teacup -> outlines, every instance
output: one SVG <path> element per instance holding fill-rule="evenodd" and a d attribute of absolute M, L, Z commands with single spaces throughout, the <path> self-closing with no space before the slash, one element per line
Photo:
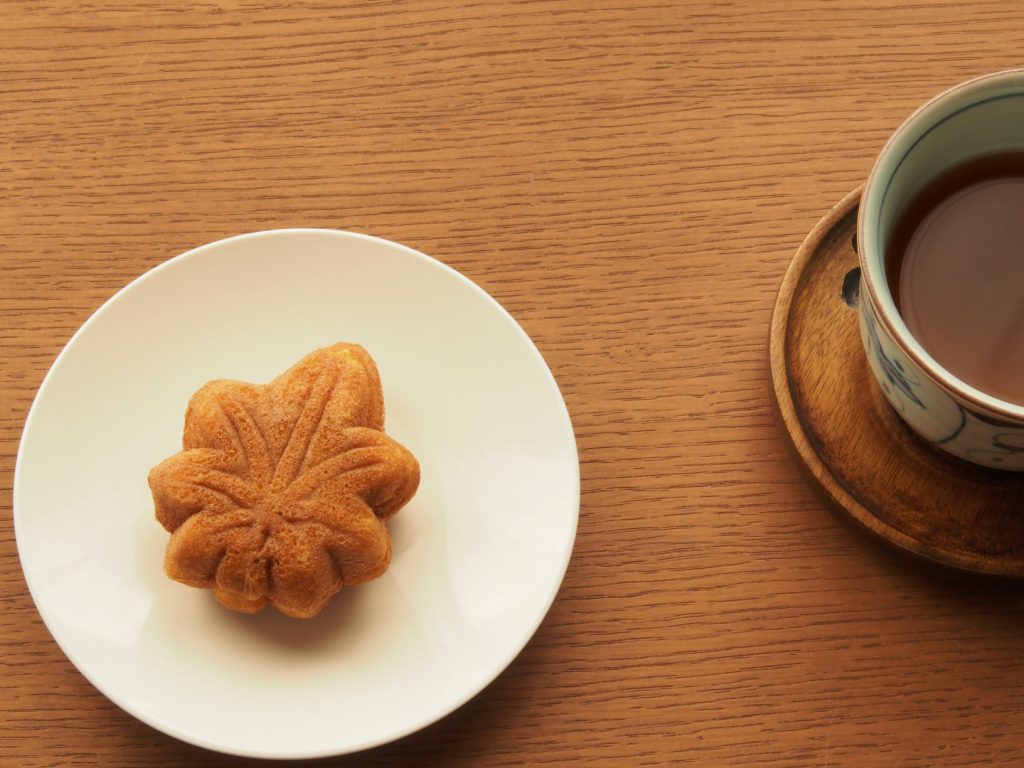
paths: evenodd
<path fill-rule="evenodd" d="M 1024 406 L 1001 400 L 968 384 L 940 365 L 913 336 L 897 309 L 886 278 L 886 244 L 904 207 L 930 182 L 953 167 L 979 156 L 1009 151 L 1024 151 L 1024 70 L 1011 70 L 977 78 L 953 87 L 923 105 L 903 123 L 884 146 L 866 182 L 859 212 L 857 240 L 861 272 L 858 308 L 861 334 L 869 365 L 887 400 L 909 427 L 930 444 L 954 456 L 985 467 L 1024 471 Z"/>

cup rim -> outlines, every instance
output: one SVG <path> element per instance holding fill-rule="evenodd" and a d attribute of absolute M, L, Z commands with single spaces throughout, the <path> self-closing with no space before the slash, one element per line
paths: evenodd
<path fill-rule="evenodd" d="M 1017 421 L 1024 421 L 1024 405 L 1019 405 L 990 395 L 965 382 L 940 364 L 916 340 L 897 310 L 885 284 L 885 277 L 877 275 L 871 268 L 867 255 L 872 243 L 865 235 L 865 213 L 869 196 L 873 197 L 881 164 L 891 153 L 899 140 L 922 122 L 926 121 L 937 108 L 955 93 L 999 81 L 1024 77 L 1024 66 L 985 74 L 956 84 L 935 95 L 912 112 L 889 137 L 878 154 L 866 181 L 858 213 L 857 229 L 858 257 L 864 284 L 876 316 L 891 337 L 905 354 L 935 382 L 966 403 L 1001 417 Z M 889 302 L 882 301 L 883 289 L 890 298 Z"/>

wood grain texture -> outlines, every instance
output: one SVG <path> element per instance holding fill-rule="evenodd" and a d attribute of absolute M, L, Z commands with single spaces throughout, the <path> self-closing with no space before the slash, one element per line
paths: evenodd
<path fill-rule="evenodd" d="M 1024 10 L 1015 2 L 675 2 L 548 0 L 505 2 L 66 3 L 9 0 L 0 6 L 4 43 L 0 48 L 0 576 L 4 585 L 0 618 L 0 764 L 14 766 L 228 766 L 244 762 L 181 744 L 122 714 L 78 674 L 47 635 L 22 580 L 11 523 L 11 483 L 19 436 L 33 395 L 55 356 L 77 327 L 122 285 L 176 253 L 227 235 L 282 226 L 341 227 L 394 239 L 442 259 L 493 294 L 536 340 L 566 396 L 580 447 L 583 497 L 577 544 L 563 590 L 533 642 L 493 685 L 451 717 L 398 743 L 331 763 L 344 766 L 1017 765 L 1024 761 L 1024 593 L 920 570 L 842 524 L 803 480 L 774 416 L 767 353 L 768 325 L 777 287 L 801 239 L 831 204 L 863 180 L 886 136 L 921 102 L 954 82 L 1017 64 L 1024 41 Z"/>

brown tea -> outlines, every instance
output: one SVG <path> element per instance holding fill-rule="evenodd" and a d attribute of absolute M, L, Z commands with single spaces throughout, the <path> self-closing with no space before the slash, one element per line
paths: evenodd
<path fill-rule="evenodd" d="M 914 337 L 945 368 L 965 382 L 994 397 L 1024 405 L 1024 152 L 989 155 L 957 166 L 930 183 L 908 206 L 896 223 L 888 244 L 886 265 L 889 285 L 898 309 Z"/>

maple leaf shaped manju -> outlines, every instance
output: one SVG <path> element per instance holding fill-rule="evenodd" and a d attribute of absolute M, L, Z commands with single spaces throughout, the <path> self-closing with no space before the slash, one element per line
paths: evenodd
<path fill-rule="evenodd" d="M 158 521 L 171 533 L 163 567 L 170 578 L 191 586 L 209 588 L 220 603 L 239 612 L 256 613 L 269 603 L 287 615 L 305 618 L 316 615 L 342 586 L 360 583 L 380 576 L 390 564 L 391 543 L 384 523 L 414 495 L 419 482 L 419 465 L 410 452 L 383 433 L 384 407 L 378 370 L 370 355 L 359 345 L 339 344 L 315 351 L 265 386 L 226 380 L 211 381 L 194 394 L 187 407 L 182 451 L 154 467 L 148 475 Z"/>

